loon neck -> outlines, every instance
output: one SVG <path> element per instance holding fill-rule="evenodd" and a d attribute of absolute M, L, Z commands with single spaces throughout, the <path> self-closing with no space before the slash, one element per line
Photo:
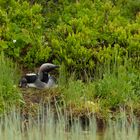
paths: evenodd
<path fill-rule="evenodd" d="M 41 81 L 47 83 L 49 81 L 49 77 L 48 73 L 44 72 L 43 72 Z"/>

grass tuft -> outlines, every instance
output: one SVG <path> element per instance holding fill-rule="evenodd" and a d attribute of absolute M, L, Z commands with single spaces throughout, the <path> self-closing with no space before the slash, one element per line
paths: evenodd
<path fill-rule="evenodd" d="M 0 112 L 3 112 L 6 108 L 6 110 L 12 106 L 19 103 L 20 102 L 22 98 L 20 93 L 17 87 L 19 78 L 17 70 L 17 66 L 9 59 L 6 58 L 2 52 L 0 55 Z"/>

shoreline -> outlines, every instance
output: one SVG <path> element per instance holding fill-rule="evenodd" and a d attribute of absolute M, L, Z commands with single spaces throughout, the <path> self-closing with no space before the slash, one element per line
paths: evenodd
<path fill-rule="evenodd" d="M 41 108 L 45 109 L 45 107 L 49 104 L 53 112 L 56 116 L 56 119 L 58 119 L 58 116 L 61 115 L 65 116 L 68 120 L 68 123 L 71 124 L 73 123 L 71 122 L 78 118 L 80 121 L 83 128 L 89 125 L 90 118 L 94 116 L 96 120 L 97 124 L 97 127 L 100 132 L 100 130 L 102 131 L 106 128 L 108 119 L 114 120 L 118 117 L 121 112 L 125 111 L 127 118 L 128 122 L 131 122 L 133 115 L 136 117 L 140 126 L 140 120 L 138 114 L 138 110 L 136 109 L 135 108 L 132 113 L 132 109 L 127 107 L 123 109 L 125 110 L 119 110 L 119 108 L 115 108 L 111 111 L 112 110 L 103 113 L 102 110 L 98 111 L 98 112 L 91 110 L 91 106 L 84 106 L 80 107 L 72 105 L 70 106 L 64 105 L 62 101 L 61 100 L 61 96 L 59 92 L 54 92 L 57 90 L 40 90 L 42 91 L 35 89 L 21 89 L 21 90 L 25 103 L 22 108 L 22 115 L 26 117 L 28 120 L 28 116 L 32 116 L 36 118 L 38 112 L 38 108 L 39 108 L 41 104 Z M 106 117 L 105 115 L 106 113 Z"/>

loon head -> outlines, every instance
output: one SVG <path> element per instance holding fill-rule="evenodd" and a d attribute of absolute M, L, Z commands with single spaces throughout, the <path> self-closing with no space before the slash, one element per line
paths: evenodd
<path fill-rule="evenodd" d="M 43 72 L 44 74 L 45 72 L 48 73 L 56 68 L 60 68 L 58 67 L 60 66 L 49 63 L 45 63 L 41 65 L 39 69 L 39 73 Z"/>
<path fill-rule="evenodd" d="M 58 67 L 60 66 L 49 63 L 45 63 L 41 65 L 39 69 L 38 76 L 40 80 L 47 83 L 48 79 L 49 81 L 48 77 L 48 73 L 57 68 L 60 68 Z"/>

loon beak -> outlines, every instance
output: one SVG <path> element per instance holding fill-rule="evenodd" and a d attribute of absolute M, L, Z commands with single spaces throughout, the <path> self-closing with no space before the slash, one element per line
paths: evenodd
<path fill-rule="evenodd" d="M 58 65 L 54 65 L 52 66 L 46 71 L 49 72 L 57 68 L 59 68 L 59 66 Z"/>
<path fill-rule="evenodd" d="M 60 66 L 59 65 L 55 65 L 54 68 L 59 68 Z"/>

